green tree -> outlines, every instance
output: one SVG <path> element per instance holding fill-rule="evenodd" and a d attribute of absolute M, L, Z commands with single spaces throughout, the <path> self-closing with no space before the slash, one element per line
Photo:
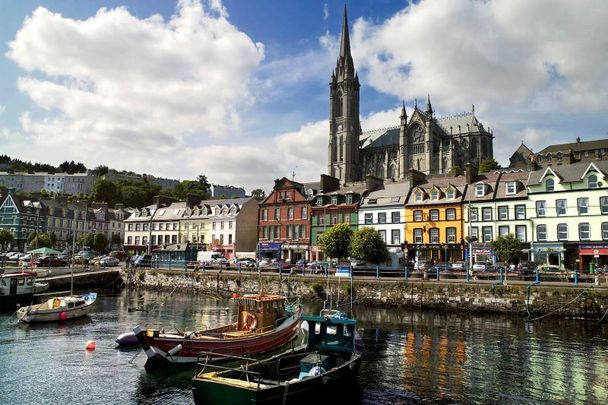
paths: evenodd
<path fill-rule="evenodd" d="M 91 196 L 91 200 L 99 202 L 106 202 L 110 205 L 113 205 L 121 200 L 121 194 L 117 184 L 112 181 L 103 179 L 97 179 L 94 184 L 92 189 Z"/>
<path fill-rule="evenodd" d="M 353 258 L 376 264 L 379 264 L 385 262 L 389 259 L 389 255 L 386 244 L 377 230 L 369 227 L 363 227 L 354 233 L 350 245 L 350 256 Z"/>
<path fill-rule="evenodd" d="M 505 236 L 498 236 L 495 240 L 491 242 L 491 246 L 499 260 L 506 263 L 517 263 L 520 257 L 522 249 L 522 243 L 511 234 L 509 234 Z"/>
<path fill-rule="evenodd" d="M 50 232 L 52 233 L 49 233 L 50 241 L 51 239 L 52 246 L 56 246 L 55 245 L 57 241 L 57 237 L 55 233 L 54 232 Z"/>
<path fill-rule="evenodd" d="M 251 191 L 251 196 L 255 199 L 259 201 L 261 201 L 265 199 L 266 198 L 266 194 L 264 190 L 258 188 Z"/>
<path fill-rule="evenodd" d="M 109 241 L 105 234 L 101 233 L 93 232 L 94 233 L 89 233 L 81 235 L 79 239 L 79 243 L 83 246 L 87 246 L 96 251 L 101 251 L 105 250 L 108 245 Z"/>
<path fill-rule="evenodd" d="M 133 184 L 128 184 L 130 185 L 125 185 L 120 188 L 120 193 L 122 201 L 126 206 L 135 207 L 142 207 L 148 205 L 152 202 L 152 197 L 148 195 L 146 188 L 139 185 Z"/>
<path fill-rule="evenodd" d="M 92 174 L 99 177 L 104 175 L 108 173 L 109 169 L 108 166 L 103 165 L 99 165 L 92 170 Z"/>
<path fill-rule="evenodd" d="M 318 242 L 320 247 L 328 257 L 332 258 L 343 259 L 349 256 L 350 249 L 350 245 L 353 235 L 353 231 L 348 224 L 337 224 L 324 233 L 322 235 Z"/>
<path fill-rule="evenodd" d="M 5 229 L 0 229 L 0 247 L 3 251 L 14 239 L 14 238 L 11 232 Z"/>
<path fill-rule="evenodd" d="M 37 232 L 33 232 L 29 234 L 28 233 L 27 239 L 26 237 L 27 243 L 31 245 L 33 240 L 37 237 L 38 233 Z"/>
<path fill-rule="evenodd" d="M 482 173 L 490 172 L 492 170 L 500 168 L 500 166 L 497 161 L 493 158 L 491 157 L 486 157 L 480 164 L 479 168 L 479 172 Z"/>
<path fill-rule="evenodd" d="M 50 235 L 43 233 L 39 233 L 41 234 L 38 234 L 29 242 L 30 248 L 37 249 L 43 247 L 49 247 L 49 248 L 53 246 Z"/>
<path fill-rule="evenodd" d="M 462 175 L 463 173 L 463 171 L 461 167 L 459 166 L 452 166 L 449 170 L 448 174 L 456 176 L 458 175 Z"/>

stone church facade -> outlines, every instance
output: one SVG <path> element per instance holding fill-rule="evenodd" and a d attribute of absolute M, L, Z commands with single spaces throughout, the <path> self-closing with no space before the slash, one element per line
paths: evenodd
<path fill-rule="evenodd" d="M 452 167 L 458 167 L 464 170 L 464 165 L 469 162 L 476 166 L 487 157 L 493 157 L 493 134 L 477 120 L 473 107 L 470 112 L 439 118 L 435 116 L 429 95 L 424 111 L 416 104 L 409 118 L 404 105 L 401 111 L 399 124 L 391 127 L 363 132 L 359 121 L 360 85 L 351 54 L 346 9 L 343 18 L 340 52 L 330 83 L 330 129 L 328 151 L 328 174 L 339 179 L 342 184 L 359 181 L 370 175 L 383 179 L 404 179 L 412 168 L 426 174 L 439 174 L 449 172 Z"/>

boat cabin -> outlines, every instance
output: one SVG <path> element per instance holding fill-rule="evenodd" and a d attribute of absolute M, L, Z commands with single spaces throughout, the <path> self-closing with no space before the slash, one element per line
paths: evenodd
<path fill-rule="evenodd" d="M 238 305 L 238 317 L 237 330 L 242 331 L 249 331 L 264 332 L 275 328 L 277 320 L 285 315 L 285 307 L 286 297 L 281 295 L 248 294 L 234 297 Z"/>
<path fill-rule="evenodd" d="M 353 352 L 355 349 L 356 321 L 352 319 L 344 317 L 316 316 L 306 315 L 300 318 L 308 323 L 308 350 L 312 350 L 320 352 Z"/>
<path fill-rule="evenodd" d="M 0 276 L 0 296 L 18 295 L 25 294 L 33 294 L 36 274 L 31 272 L 22 272 L 20 273 L 11 273 Z"/>

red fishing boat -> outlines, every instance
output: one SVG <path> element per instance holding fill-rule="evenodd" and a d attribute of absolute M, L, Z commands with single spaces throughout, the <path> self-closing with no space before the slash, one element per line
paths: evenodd
<path fill-rule="evenodd" d="M 300 326 L 301 307 L 299 305 L 292 311 L 286 311 L 286 297 L 281 295 L 251 294 L 231 298 L 237 301 L 238 311 L 238 318 L 234 323 L 210 329 L 182 332 L 167 332 L 156 329 L 143 329 L 137 326 L 133 331 L 148 358 L 145 367 L 161 366 L 168 364 L 196 364 L 200 352 L 217 353 L 218 359 L 226 355 L 239 356 L 248 356 L 275 350 L 295 338 Z"/>

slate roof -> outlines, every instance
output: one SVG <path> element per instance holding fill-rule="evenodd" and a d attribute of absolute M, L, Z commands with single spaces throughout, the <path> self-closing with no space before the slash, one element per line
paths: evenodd
<path fill-rule="evenodd" d="M 397 182 L 385 182 L 381 188 L 371 192 L 362 200 L 361 207 L 373 207 L 392 206 L 399 205 L 403 206 L 405 204 L 410 189 L 410 185 L 409 181 L 401 181 Z M 375 203 L 370 203 L 370 200 L 375 200 Z"/>
<path fill-rule="evenodd" d="M 424 183 L 419 184 L 412 186 L 406 205 L 407 206 L 435 205 L 442 204 L 453 204 L 461 202 L 464 195 L 467 189 L 466 177 L 463 175 L 456 176 L 447 174 L 442 174 L 438 175 L 434 175 L 426 176 Z M 430 200 L 430 192 L 435 186 L 442 192 L 437 200 Z M 426 194 L 423 201 L 415 201 L 415 192 L 418 188 L 422 189 Z M 454 199 L 447 199 L 447 195 L 446 192 L 451 185 L 458 191 Z"/>
<path fill-rule="evenodd" d="M 363 132 L 360 137 L 360 148 L 373 148 L 390 146 L 394 145 L 399 144 L 400 126 L 394 126 L 392 127 L 382 128 Z"/>
<path fill-rule="evenodd" d="M 485 130 L 482 124 L 478 121 L 473 112 L 467 112 L 465 113 L 457 114 L 449 116 L 437 118 L 436 121 L 442 128 L 447 134 L 450 134 L 450 127 L 452 127 L 452 134 L 458 134 L 458 127 L 460 124 L 462 133 L 471 132 L 477 132 Z M 469 124 L 469 128 L 467 131 L 467 124 Z"/>
<path fill-rule="evenodd" d="M 608 161 L 602 159 L 601 161 L 581 162 L 565 165 L 551 166 L 537 170 L 531 173 L 528 183 L 530 185 L 539 185 L 543 175 L 549 168 L 559 176 L 561 182 L 572 182 L 579 181 L 591 164 L 595 165 L 604 175 L 608 175 Z"/>
<path fill-rule="evenodd" d="M 543 149 L 539 152 L 543 154 L 551 152 L 552 153 L 560 151 L 570 151 L 577 152 L 589 150 L 603 149 L 608 149 L 608 139 L 601 139 L 603 140 L 586 141 L 569 143 L 553 145 L 548 146 Z"/>
<path fill-rule="evenodd" d="M 516 172 L 503 172 L 500 177 L 497 187 L 496 193 L 494 198 L 498 200 L 503 199 L 518 199 L 527 198 L 527 188 L 528 180 L 532 172 L 526 171 L 518 171 Z M 507 195 L 506 190 L 506 184 L 513 181 L 516 182 L 516 193 Z"/>
<path fill-rule="evenodd" d="M 463 201 L 467 201 L 475 202 L 482 201 L 493 200 L 497 190 L 500 173 L 496 172 L 489 172 L 487 173 L 481 173 L 476 176 L 467 190 L 463 199 Z M 476 185 L 482 181 L 486 186 L 486 191 L 483 197 L 476 197 Z"/>

